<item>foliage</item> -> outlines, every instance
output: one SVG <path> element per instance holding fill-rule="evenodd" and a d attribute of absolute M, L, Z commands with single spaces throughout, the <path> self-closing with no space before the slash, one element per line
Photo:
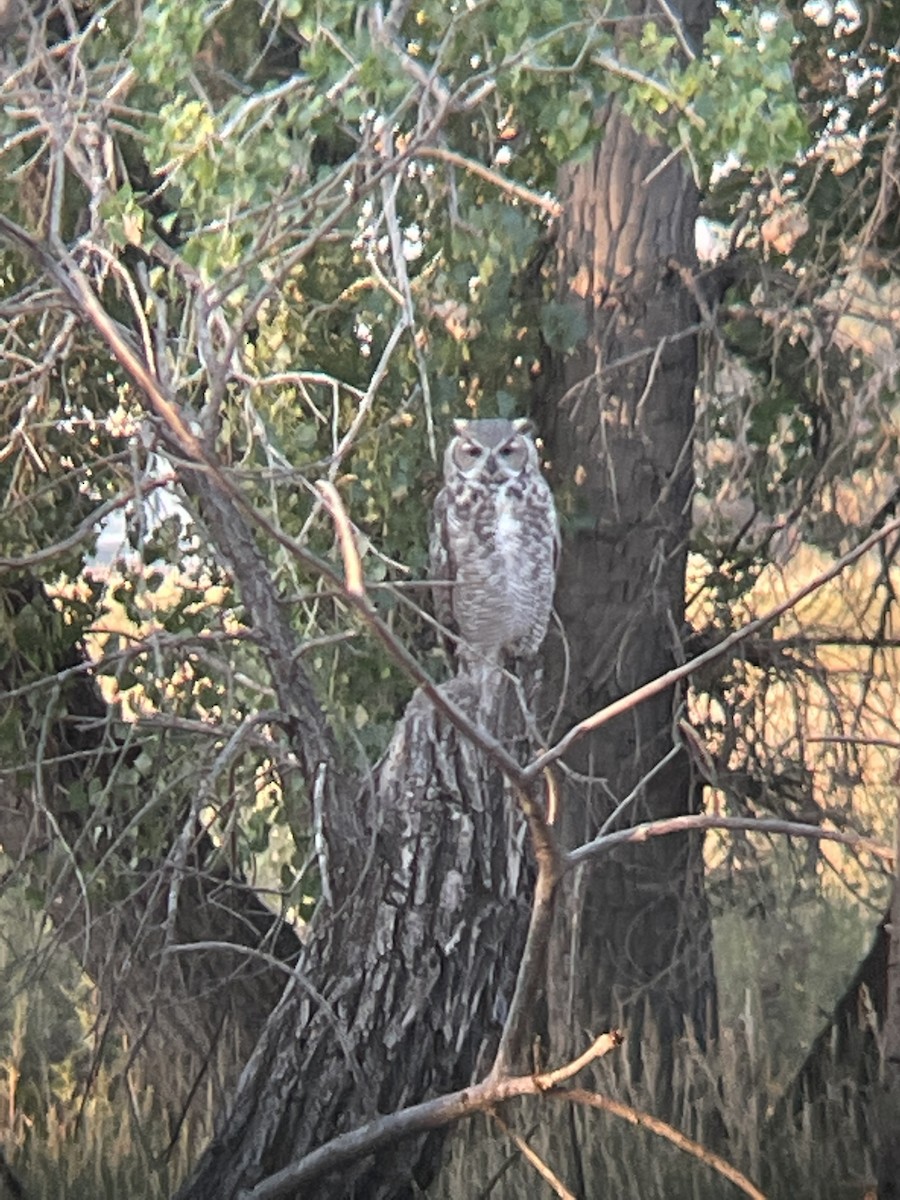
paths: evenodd
<path fill-rule="evenodd" d="M 314 481 L 336 483 L 350 514 L 376 610 L 435 675 L 444 663 L 422 607 L 429 503 L 438 485 L 437 449 L 454 415 L 524 412 L 548 347 L 562 353 L 584 336 L 583 321 L 555 295 L 549 262 L 558 168 L 593 149 L 601 107 L 615 97 L 635 124 L 688 161 L 705 193 L 705 217 L 737 263 L 727 295 L 703 292 L 704 376 L 698 416 L 695 634 L 727 632 L 779 591 L 779 569 L 802 548 L 833 557 L 876 524 L 896 498 L 896 219 L 897 87 L 886 13 L 819 25 L 798 6 L 776 16 L 747 6 L 723 6 L 699 46 L 657 14 L 624 35 L 608 10 L 559 0 L 361 8 L 355 5 L 158 3 L 51 10 L 12 40 L 0 90 L 0 210 L 43 243 L 62 248 L 86 271 L 110 315 L 157 368 L 265 526 L 256 539 L 300 640 L 303 663 L 351 755 L 373 763 L 409 695 L 410 683 L 284 543 L 288 538 L 332 563 L 340 558 Z M 19 875 L 32 891 L 50 888 L 71 845 L 86 853 L 85 895 L 96 900 L 126 896 L 142 863 L 164 861 L 194 804 L 215 846 L 214 860 L 268 885 L 285 914 L 306 916 L 318 895 L 312 805 L 276 718 L 272 682 L 230 576 L 217 559 L 202 510 L 122 364 L 31 268 L 21 246 L 0 243 L 0 420 L 9 434 L 0 454 L 0 663 L 8 693 L 0 701 L 0 765 L 4 779 L 40 787 L 46 767 L 65 761 L 85 768 L 67 784 L 68 822 Z M 887 557 L 830 598 L 831 606 L 754 644 L 755 655 L 696 682 L 692 713 L 716 762 L 709 790 L 738 812 L 793 814 L 812 803 L 817 818 L 887 834 L 888 766 L 857 747 L 814 751 L 810 736 L 883 737 L 892 718 L 894 569 Z M 731 888 L 721 918 L 723 976 L 737 994 L 766 945 L 743 957 L 733 951 L 743 886 L 765 879 L 759 908 L 789 934 L 788 954 L 826 929 L 786 902 L 787 856 L 733 838 L 712 865 Z M 76 660 L 86 646 L 105 699 L 104 753 L 50 738 L 54 716 L 86 673 Z M 797 1054 L 836 979 L 828 976 L 776 1010 L 795 1040 L 772 1039 L 780 1063 Z M 820 875 L 838 871 L 868 900 L 881 895 L 871 867 L 836 858 L 804 862 L 810 896 Z M 45 92 L 67 37 L 79 44 L 64 128 Z M 40 1003 L 84 1002 L 74 975 Z M 34 574 L 54 596 L 52 614 L 20 581 Z M 847 947 L 855 937 L 835 900 L 833 941 Z M 115 562 L 106 549 L 113 513 L 126 516 Z M 63 1136 L 48 1105 L 47 1144 Z M 39 1092 L 53 1072 L 29 1067 Z M 84 1065 L 67 1043 L 66 1071 Z"/>
<path fill-rule="evenodd" d="M 185 1146 L 167 1155 L 163 1106 L 147 1089 L 139 1094 L 132 1084 L 123 1084 L 122 1073 L 128 1049 L 115 1038 L 104 1045 L 96 1026 L 91 1027 L 92 987 L 68 947 L 19 888 L 8 888 L 0 899 L 3 935 L 0 941 L 0 1103 L 0 1137 L 8 1159 L 15 1159 L 18 1177 L 28 1179 L 29 1194 L 69 1200 L 97 1200 L 127 1195 L 137 1200 L 168 1196 L 168 1183 L 186 1168 Z M 122 1104 L 124 1090 L 130 1090 L 129 1104 Z"/>
<path fill-rule="evenodd" d="M 612 32 L 606 18 L 560 2 L 526 13 L 515 3 L 482 5 L 464 13 L 435 4 L 407 12 L 402 29 L 385 29 L 347 4 L 322 16 L 303 4 L 272 10 L 260 20 L 254 8 L 240 4 L 221 9 L 163 0 L 138 13 L 115 6 L 83 28 L 85 105 L 71 132 L 80 138 L 98 129 L 121 164 L 96 197 L 90 237 L 108 255 L 100 277 L 110 309 L 152 341 L 165 328 L 167 369 L 200 418 L 214 421 L 218 452 L 241 476 L 255 505 L 289 535 L 326 554 L 332 538 L 308 483 L 321 471 L 338 481 L 360 537 L 378 608 L 405 639 L 427 650 L 430 638 L 415 610 L 421 595 L 377 586 L 425 575 L 425 506 L 406 501 L 436 490 L 435 446 L 450 417 L 468 405 L 505 414 L 524 408 L 544 337 L 560 348 L 579 335 L 565 309 L 522 284 L 522 263 L 540 262 L 546 219 L 493 182 L 430 154 L 446 145 L 538 193 L 552 184 L 558 163 L 589 147 L 596 133 L 591 114 L 612 85 L 637 109 L 648 86 L 616 73 Z M 134 398 L 116 362 L 92 370 L 95 351 L 68 315 L 16 316 L 9 329 L 15 344 L 52 347 L 29 375 L 38 384 L 24 409 L 15 388 L 8 388 L 8 424 L 22 429 L 2 467 L 8 480 L 4 554 L 25 556 L 31 546 L 59 540 L 61 508 L 71 529 L 124 488 L 155 488 L 162 464 L 145 449 Z M 203 677 L 178 648 L 209 641 L 209 609 L 194 608 L 187 595 L 220 573 L 191 512 L 165 504 L 154 518 L 134 508 L 126 530 L 131 559 L 111 595 L 142 628 L 147 569 L 190 563 L 183 602 L 155 616 L 168 648 L 139 651 L 134 631 L 105 639 L 101 672 L 115 674 L 120 692 L 140 682 L 149 703 L 180 717 L 226 717 L 213 692 L 229 696 L 234 716 L 263 697 L 243 682 L 259 676 L 252 647 L 236 641 L 230 662 L 205 649 Z M 366 756 L 379 750 L 408 693 L 408 684 L 371 644 L 345 630 L 343 620 L 276 546 L 271 559 L 292 597 L 298 624 L 321 644 L 306 659 L 335 715 Z M 756 15 L 725 14 L 682 82 L 682 104 L 691 104 L 712 79 L 736 92 L 766 84 L 778 58 L 786 71 L 788 46 L 777 33 L 765 37 L 758 78 L 750 79 L 741 39 L 761 40 Z M 26 130 L 7 112 L 5 162 L 30 184 L 0 183 L 7 211 L 29 224 L 46 178 L 40 153 L 49 128 Z M 103 616 L 110 590 L 97 581 L 66 609 L 67 636 L 74 642 Z M 648 23 L 633 48 L 648 78 L 668 62 L 671 41 Z M 704 160 L 731 149 L 733 104 L 705 121 Z M 64 208 L 53 217 L 64 229 L 91 173 L 78 163 L 65 177 Z M 91 552 L 92 534 L 52 562 L 72 579 Z M 226 343 L 235 365 L 227 380 L 209 378 L 209 355 Z M 5 249 L 3 260 L 14 288 L 22 262 Z M 424 74 L 438 80 L 434 97 L 418 94 Z M 28 609 L 17 617 L 19 641 L 27 635 Z M 163 681 L 180 670 L 179 695 Z M 141 757 L 124 772 L 141 778 Z M 786 93 L 778 113 L 794 111 Z"/>

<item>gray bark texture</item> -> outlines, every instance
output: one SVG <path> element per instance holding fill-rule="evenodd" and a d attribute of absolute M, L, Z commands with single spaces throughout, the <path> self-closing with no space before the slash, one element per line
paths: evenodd
<path fill-rule="evenodd" d="M 888 940 L 886 979 L 886 1005 L 881 1050 L 881 1073 L 877 1107 L 878 1119 L 878 1151 L 877 1166 L 878 1200 L 896 1200 L 900 1195 L 900 808 L 898 808 L 894 888 L 887 926 Z"/>
<path fill-rule="evenodd" d="M 590 161 L 565 170 L 560 187 L 564 208 L 558 233 L 557 296 L 583 314 L 588 335 L 572 355 L 550 362 L 543 427 L 565 531 L 557 603 L 570 650 L 562 728 L 668 670 L 683 658 L 685 577 L 693 477 L 692 439 L 697 361 L 698 311 L 689 281 L 697 270 L 694 240 L 699 197 L 683 158 L 666 161 L 669 149 L 638 133 L 614 102 L 602 116 L 603 138 Z M 714 996 L 709 925 L 703 898 L 701 840 L 684 837 L 624 849 L 571 880 L 561 906 L 565 921 L 553 948 L 549 982 L 552 1044 L 561 1056 L 575 1048 L 578 1032 L 625 1024 L 632 1052 L 639 1048 L 641 1013 L 649 1011 L 666 1046 L 689 1019 L 700 1036 L 714 1024 Z M 633 709 L 580 743 L 569 764 L 596 782 L 570 787 L 561 820 L 565 847 L 591 838 L 626 796 L 634 796 L 612 827 L 692 811 L 693 793 L 689 762 L 682 752 L 651 778 L 645 778 L 675 744 L 673 729 L 683 698 L 671 691 Z M 688 30 L 696 35 L 712 14 L 705 0 L 685 7 Z M 554 700 L 563 686 L 562 656 L 550 656 L 549 691 Z"/>
<path fill-rule="evenodd" d="M 524 823 L 495 768 L 436 713 L 429 699 L 417 692 L 366 789 L 374 799 L 377 816 L 366 847 L 366 863 L 354 889 L 336 909 L 319 912 L 311 941 L 244 1074 L 230 1112 L 178 1200 L 227 1200 L 337 1135 L 402 1106 L 464 1086 L 489 1067 L 512 991 L 525 934 L 531 890 Z M 413 1139 L 303 1192 L 318 1197 L 399 1198 L 418 1194 L 437 1168 L 441 1137 Z M 483 703 L 468 681 L 460 677 L 444 687 L 472 718 L 485 718 Z"/>

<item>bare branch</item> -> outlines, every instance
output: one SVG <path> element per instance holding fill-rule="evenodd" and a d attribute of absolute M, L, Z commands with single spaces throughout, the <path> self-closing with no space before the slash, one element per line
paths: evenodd
<path fill-rule="evenodd" d="M 498 172 L 458 153 L 439 146 L 418 146 L 415 157 L 434 158 L 460 168 L 485 180 L 498 189 L 538 209 L 551 218 L 558 218 L 563 208 L 555 198 L 534 191 L 506 178 Z"/>
<path fill-rule="evenodd" d="M 445 1126 L 509 1099 L 546 1094 L 589 1064 L 621 1044 L 622 1036 L 616 1031 L 599 1036 L 587 1052 L 565 1067 L 546 1075 L 493 1079 L 403 1109 L 376 1119 L 357 1129 L 333 1139 L 294 1164 L 269 1177 L 250 1190 L 241 1193 L 239 1200 L 276 1200 L 375 1151 L 391 1145 L 401 1138 Z"/>
<path fill-rule="evenodd" d="M 543 983 L 545 962 L 550 942 L 553 917 L 553 896 L 564 869 L 564 862 L 553 830 L 542 815 L 534 812 L 537 806 L 530 794 L 518 789 L 517 794 L 520 806 L 526 814 L 538 865 L 538 876 L 536 881 L 526 942 L 519 965 L 514 992 L 490 1075 L 494 1080 L 508 1075 L 521 1057 L 523 1036 L 527 1033 L 529 1018 Z"/>
<path fill-rule="evenodd" d="M 712 814 L 687 814 L 649 822 L 603 835 L 570 851 L 566 856 L 565 863 L 566 871 L 619 845 L 645 842 L 651 838 L 680 833 L 716 829 L 755 832 L 830 841 L 863 850 L 887 862 L 894 862 L 894 849 L 872 839 L 856 834 L 826 829 L 816 825 L 783 820 L 717 816 Z"/>
<path fill-rule="evenodd" d="M 804 599 L 838 576 L 871 549 L 900 529 L 900 517 L 896 517 L 871 534 L 854 548 L 770 610 L 727 636 L 715 646 L 636 689 L 576 724 L 552 747 L 530 762 L 523 773 L 527 780 L 532 780 L 548 765 L 558 759 L 583 737 L 646 700 L 669 689 L 711 662 L 715 661 L 798 605 Z"/>
<path fill-rule="evenodd" d="M 322 497 L 335 526 L 344 564 L 344 587 L 348 596 L 364 599 L 366 594 L 361 563 L 348 514 L 334 485 L 328 479 L 317 482 L 316 489 Z"/>
<path fill-rule="evenodd" d="M 513 1143 L 522 1155 L 534 1168 L 562 1200 L 577 1200 L 575 1194 L 570 1191 L 530 1145 L 527 1141 L 504 1121 L 495 1110 L 489 1108 L 488 1112 L 491 1119 Z"/>
<path fill-rule="evenodd" d="M 606 1111 L 669 1141 L 683 1151 L 708 1165 L 754 1200 L 766 1200 L 765 1195 L 744 1175 L 724 1159 L 665 1122 L 633 1107 L 599 1094 L 578 1088 L 557 1094 L 567 1101 Z"/>

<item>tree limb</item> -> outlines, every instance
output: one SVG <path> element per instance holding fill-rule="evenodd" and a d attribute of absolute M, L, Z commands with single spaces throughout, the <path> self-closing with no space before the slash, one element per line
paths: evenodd
<path fill-rule="evenodd" d="M 565 869 L 568 870 L 593 859 L 619 845 L 644 842 L 652 838 L 687 832 L 712 829 L 735 830 L 792 836 L 809 839 L 831 841 L 866 851 L 886 862 L 894 862 L 895 849 L 863 836 L 836 830 L 829 830 L 817 825 L 782 820 L 716 816 L 712 814 L 686 814 L 679 816 L 653 821 L 603 835 L 570 851 L 565 858 Z"/>
<path fill-rule="evenodd" d="M 547 1074 L 511 1077 L 500 1079 L 488 1078 L 482 1082 L 381 1117 L 351 1132 L 333 1139 L 298 1162 L 271 1176 L 250 1190 L 239 1194 L 239 1200 L 278 1200 L 302 1185 L 306 1185 L 379 1149 L 392 1145 L 401 1138 L 444 1126 L 513 1098 L 546 1094 L 566 1081 L 585 1066 L 608 1053 L 622 1042 L 622 1036 L 616 1030 L 597 1037 L 587 1052 L 565 1066 Z"/>
<path fill-rule="evenodd" d="M 744 641 L 794 608 L 804 599 L 838 576 L 871 549 L 900 530 L 900 516 L 888 522 L 827 568 L 761 616 L 734 631 L 708 650 L 639 687 L 572 726 L 555 745 L 532 760 L 523 771 L 524 778 L 531 781 L 546 767 L 561 757 L 575 744 L 588 734 L 641 703 L 669 689 L 727 653 Z"/>

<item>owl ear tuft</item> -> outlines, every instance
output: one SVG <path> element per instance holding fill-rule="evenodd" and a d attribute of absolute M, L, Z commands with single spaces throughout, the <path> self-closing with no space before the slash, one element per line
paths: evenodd
<path fill-rule="evenodd" d="M 465 434 L 469 424 L 468 419 L 457 418 L 452 421 L 454 429 L 457 434 Z"/>
<path fill-rule="evenodd" d="M 534 422 L 529 418 L 517 418 L 512 421 L 513 427 L 517 433 L 530 436 L 534 434 L 535 430 Z"/>

